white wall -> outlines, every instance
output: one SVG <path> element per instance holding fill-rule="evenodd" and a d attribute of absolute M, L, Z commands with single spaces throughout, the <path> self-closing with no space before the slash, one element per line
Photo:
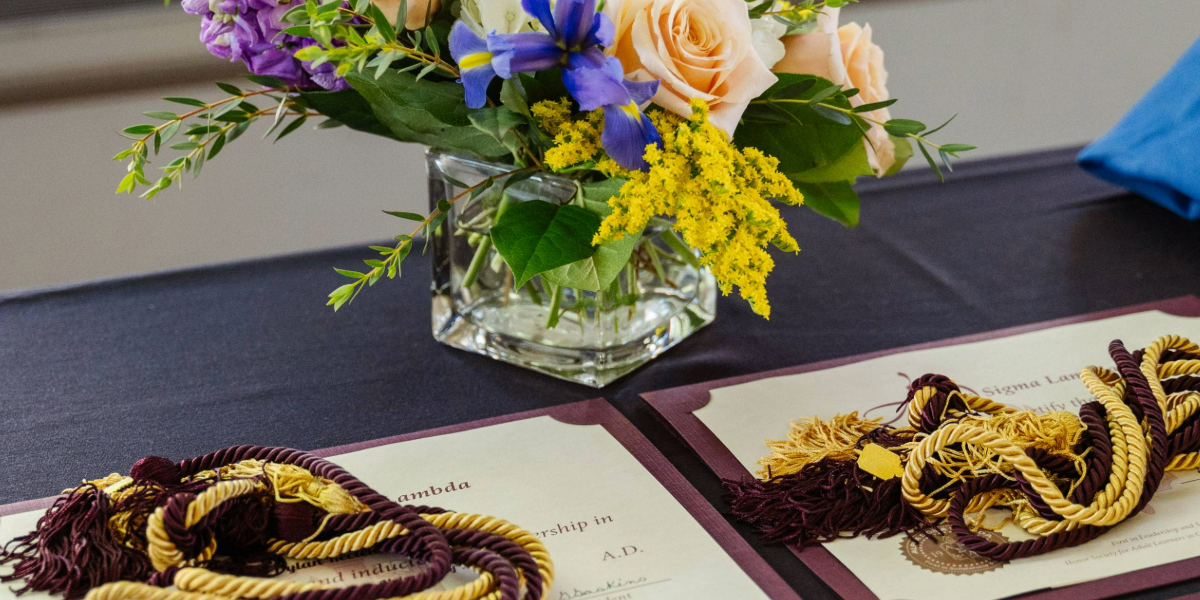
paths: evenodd
<path fill-rule="evenodd" d="M 403 222 L 381 214 L 380 209 L 421 210 L 425 203 L 422 150 L 343 130 L 298 132 L 274 146 L 250 132 L 205 168 L 202 177 L 150 201 L 112 194 L 124 168 L 106 159 L 125 147 L 116 130 L 145 120 L 139 113 L 166 107 L 157 98 L 163 95 L 217 96 L 216 87 L 179 84 L 124 93 L 95 93 L 150 69 L 159 69 L 150 81 L 173 80 L 224 69 L 197 46 L 192 18 L 156 7 L 145 12 L 0 30 L 0 55 L 22 57 L 0 64 L 0 290 L 48 285 L 389 238 L 405 231 Z M 1083 143 L 1106 131 L 1168 68 L 1200 33 L 1200 4 L 1195 0 L 866 0 L 843 10 L 843 19 L 871 23 L 886 54 L 897 115 L 932 121 L 960 113 L 942 140 L 976 143 L 978 157 Z M 48 50 L 46 38 L 79 40 L 71 46 L 86 49 L 77 61 Z M 51 98 L 62 92 L 75 95 L 57 102 Z"/>

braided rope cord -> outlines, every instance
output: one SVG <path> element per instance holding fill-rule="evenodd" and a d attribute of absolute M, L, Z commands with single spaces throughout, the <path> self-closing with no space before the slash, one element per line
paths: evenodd
<path fill-rule="evenodd" d="M 206 479 L 225 466 L 240 470 L 230 479 L 219 479 L 199 493 L 175 493 L 146 519 L 147 553 L 156 571 L 147 582 L 119 581 L 97 587 L 88 592 L 87 600 L 499 600 L 542 599 L 553 580 L 553 564 L 543 544 L 532 534 L 503 520 L 487 516 L 455 513 L 432 507 L 406 507 L 388 499 L 333 463 L 296 449 L 238 446 L 180 462 L 176 466 L 182 479 L 198 476 Z M 236 502 L 255 502 L 275 493 L 264 466 L 273 463 L 301 468 L 326 485 L 336 486 L 350 495 L 358 504 L 339 503 L 337 511 L 359 510 L 363 512 L 329 514 L 319 530 L 335 536 L 328 540 L 293 542 L 270 539 L 267 550 L 279 556 L 298 559 L 331 558 L 365 550 L 404 555 L 423 565 L 419 573 L 377 583 L 344 587 L 217 573 L 201 567 L 216 555 L 216 537 L 210 527 Z M 475 580 L 450 590 L 430 590 L 457 564 L 481 573 Z M 261 476 L 245 477 L 247 469 L 263 468 Z"/>
<path fill-rule="evenodd" d="M 1164 473 L 1174 465 L 1179 457 L 1176 453 L 1180 448 L 1200 444 L 1200 430 L 1195 424 L 1182 430 L 1177 428 L 1197 413 L 1192 395 L 1179 396 L 1180 392 L 1191 393 L 1200 380 L 1192 377 L 1182 383 L 1173 381 L 1164 386 L 1162 378 L 1200 372 L 1200 362 L 1191 359 L 1170 361 L 1159 365 L 1160 359 L 1195 352 L 1195 345 L 1177 336 L 1167 336 L 1132 356 L 1118 340 L 1109 349 L 1124 385 L 1107 372 L 1095 370 L 1096 379 L 1115 393 L 1120 392 L 1125 404 L 1137 406 L 1144 419 L 1143 426 L 1150 453 L 1140 497 L 1128 516 L 1136 515 L 1148 504 L 1162 480 Z M 1036 506 L 1038 498 L 1020 477 L 1010 480 L 1000 475 L 990 475 L 963 482 L 949 501 L 947 517 L 950 529 L 963 546 L 981 555 L 1000 560 L 1031 556 L 1087 542 L 1108 530 L 1114 523 L 1102 525 L 1051 526 L 1049 519 L 1018 519 L 1018 524 L 1041 537 L 1019 542 L 993 542 L 978 535 L 967 525 L 965 517 L 973 498 L 1000 489 L 1020 489 Z M 1089 403 L 1080 408 L 1080 418 L 1086 427 L 1086 437 L 1093 452 L 1089 458 L 1087 475 L 1079 481 L 1071 495 L 1070 502 L 1080 504 L 1097 491 L 1099 480 L 1096 473 L 1103 470 L 1111 450 L 1102 424 L 1104 405 Z M 1123 430 L 1114 419 L 1108 419 L 1110 438 L 1115 441 Z M 1088 387 L 1095 393 L 1094 385 Z"/>

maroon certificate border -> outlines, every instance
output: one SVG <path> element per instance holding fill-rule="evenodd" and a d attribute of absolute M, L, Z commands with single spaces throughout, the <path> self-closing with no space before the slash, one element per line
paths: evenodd
<path fill-rule="evenodd" d="M 691 447 L 718 476 L 727 479 L 738 479 L 751 475 L 719 439 L 693 412 L 709 404 L 711 390 L 768 378 L 817 371 L 886 356 L 934 348 L 989 340 L 1066 325 L 1155 310 L 1178 316 L 1200 317 L 1200 297 L 1185 296 L 1172 299 L 976 334 L 847 357 L 755 374 L 741 376 L 640 394 L 662 419 Z M 1051 589 L 1031 592 L 1020 596 L 1023 600 L 1066 600 L 1083 597 L 1107 597 L 1138 591 L 1191 579 L 1200 573 L 1200 556 L 1107 578 Z M 816 546 L 800 550 L 790 548 L 811 570 L 841 596 L 850 600 L 879 600 L 847 567 L 822 546 Z"/>
<path fill-rule="evenodd" d="M 311 452 L 325 458 L 396 443 L 472 430 L 500 424 L 546 416 L 567 424 L 590 426 L 600 425 L 646 468 L 749 576 L 773 600 L 799 600 L 799 596 L 688 482 L 650 442 L 615 408 L 604 399 L 595 399 L 417 432 L 318 450 Z M 0 506 L 0 517 L 51 507 L 55 498 L 51 497 Z"/>

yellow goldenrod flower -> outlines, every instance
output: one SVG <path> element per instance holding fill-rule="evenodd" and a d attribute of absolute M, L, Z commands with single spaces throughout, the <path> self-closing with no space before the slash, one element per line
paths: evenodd
<path fill-rule="evenodd" d="M 540 129 L 550 136 L 556 136 L 562 124 L 570 121 L 572 112 L 570 102 L 565 98 L 558 101 L 541 101 L 536 103 L 531 107 L 531 111 Z"/>
<path fill-rule="evenodd" d="M 601 126 L 597 116 L 591 114 L 584 120 L 561 123 L 553 147 L 546 155 L 546 165 L 557 171 L 594 159 L 596 169 L 607 176 L 627 179 L 619 194 L 608 201 L 613 213 L 604 220 L 593 242 L 598 244 L 641 232 L 653 216 L 674 217 L 674 228 L 688 245 L 701 251 L 701 263 L 712 271 L 725 295 L 736 287 L 755 312 L 769 318 L 770 308 L 764 283 L 775 264 L 765 248 L 769 243 L 787 252 L 799 252 L 796 240 L 791 236 L 773 200 L 794 205 L 802 204 L 803 196 L 778 168 L 778 160 L 752 148 L 740 149 L 728 139 L 727 135 L 708 121 L 708 106 L 702 101 L 694 99 L 689 119 L 659 111 L 648 113 L 663 138 L 662 147 L 648 146 L 644 157 L 650 166 L 646 172 L 624 170 L 602 153 L 598 143 Z"/>

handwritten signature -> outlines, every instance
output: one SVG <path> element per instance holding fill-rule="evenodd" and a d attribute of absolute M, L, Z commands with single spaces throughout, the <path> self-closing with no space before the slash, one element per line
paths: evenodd
<path fill-rule="evenodd" d="M 572 600 L 589 596 L 596 594 L 613 591 L 628 587 L 639 585 L 648 582 L 647 578 L 643 576 L 636 579 L 620 580 L 610 580 L 603 585 L 592 589 L 584 589 L 576 588 L 570 591 L 560 591 L 558 600 Z"/>

